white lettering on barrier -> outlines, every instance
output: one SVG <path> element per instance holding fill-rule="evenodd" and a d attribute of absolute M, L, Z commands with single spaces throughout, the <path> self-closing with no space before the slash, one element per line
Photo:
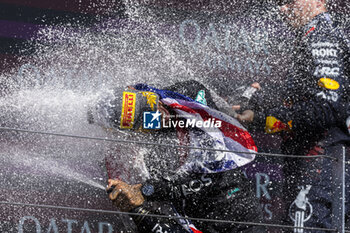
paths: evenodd
<path fill-rule="evenodd" d="M 84 221 L 83 227 L 81 229 L 81 233 L 86 233 L 84 232 L 88 233 L 91 233 L 91 231 L 89 227 L 89 225 L 87 221 Z"/>
<path fill-rule="evenodd" d="M 67 224 L 67 233 L 72 233 L 72 227 L 73 223 L 77 224 L 79 222 L 75 220 L 66 219 L 62 219 L 62 222 L 66 222 Z"/>
<path fill-rule="evenodd" d="M 209 46 L 219 53 L 217 55 L 213 55 L 206 53 L 204 55 L 203 64 L 212 70 L 217 69 L 228 71 L 230 69 L 235 70 L 230 57 L 226 58 L 227 52 L 238 51 L 244 51 L 244 58 L 248 54 L 260 54 L 269 55 L 268 46 L 267 48 L 268 35 L 266 31 L 262 31 L 258 28 L 255 32 L 251 32 L 243 30 L 239 27 L 233 24 L 228 25 L 224 24 L 216 24 L 210 23 L 204 30 L 196 20 L 185 20 L 180 24 L 179 31 L 179 37 L 183 44 L 194 50 L 198 55 L 200 47 L 207 48 L 202 51 L 206 51 Z M 243 72 L 247 71 L 254 74 L 258 74 L 261 72 L 265 75 L 270 75 L 271 69 L 266 62 L 266 59 L 258 61 L 254 59 L 245 59 L 244 64 L 245 69 Z M 237 70 L 241 70 L 241 64 L 236 64 Z M 185 33 L 192 27 L 192 33 Z M 234 62 L 237 63 L 236 58 Z M 242 58 L 237 59 L 241 60 Z"/>
<path fill-rule="evenodd" d="M 51 231 L 54 233 L 59 233 L 58 228 L 56 222 L 56 221 L 53 217 L 51 220 L 50 218 L 50 223 L 48 228 L 47 233 L 51 233 Z"/>
<path fill-rule="evenodd" d="M 256 182 L 256 195 L 259 199 L 264 196 L 266 199 L 270 200 L 272 199 L 268 191 L 267 187 L 270 183 L 270 180 L 269 175 L 268 175 L 264 173 L 257 173 L 255 174 Z M 261 203 L 262 208 L 267 216 L 265 216 L 263 217 L 267 220 L 271 220 L 273 216 L 273 213 L 270 208 L 272 207 L 272 205 L 268 203 L 267 204 Z M 261 183 L 262 177 L 264 177 L 264 183 Z"/>
<path fill-rule="evenodd" d="M 203 46 L 207 46 L 208 43 L 211 39 L 213 42 L 213 43 L 218 51 L 220 51 L 220 44 L 218 38 L 217 33 L 213 24 L 211 22 L 209 25 L 208 31 L 206 37 L 205 37 L 203 42 Z"/>
<path fill-rule="evenodd" d="M 196 48 L 197 44 L 200 42 L 201 34 L 200 26 L 198 24 L 195 20 L 186 20 L 181 23 L 179 33 L 180 37 L 185 45 L 193 46 L 193 48 Z M 196 32 L 196 36 L 192 43 L 185 39 L 185 27 L 187 27 L 188 26 L 192 26 L 195 28 Z"/>
<path fill-rule="evenodd" d="M 108 232 L 106 233 L 112 233 L 113 231 L 113 227 L 110 223 L 106 222 L 99 222 L 98 225 L 98 229 L 99 229 L 98 233 L 104 233 L 103 228 L 104 230 L 104 226 L 107 226 L 108 230 Z"/>
<path fill-rule="evenodd" d="M 264 196 L 269 200 L 271 200 L 271 197 L 267 190 L 267 186 L 270 184 L 270 180 L 268 175 L 264 173 L 257 173 L 255 174 L 256 180 L 256 195 L 258 198 L 262 198 L 260 197 Z M 261 183 L 261 177 L 264 177 L 265 182 L 263 183 Z M 262 194 L 263 192 L 263 196 Z"/>
<path fill-rule="evenodd" d="M 46 232 L 42 227 L 42 225 L 41 225 L 39 220 L 33 216 L 25 216 L 20 219 L 18 226 L 18 233 L 24 233 L 28 232 L 25 229 L 32 226 L 28 225 L 30 224 L 34 224 L 30 221 L 34 222 L 35 226 L 35 231 L 33 231 L 31 227 L 31 231 L 29 232 L 38 233 L 44 232 L 47 233 L 63 233 L 62 228 L 60 231 L 59 229 L 55 218 L 50 219 L 49 225 Z M 113 225 L 107 222 L 98 222 L 98 233 L 112 233 L 113 231 Z M 62 223 L 67 223 L 67 233 L 72 233 L 73 229 L 77 227 L 78 221 L 73 219 L 62 219 Z M 83 233 L 92 233 L 90 226 L 88 221 L 85 220 L 82 227 L 80 228 L 80 232 Z"/>
<path fill-rule="evenodd" d="M 36 229 L 35 233 L 41 233 L 41 227 L 40 223 L 38 219 L 32 216 L 25 216 L 21 218 L 18 225 L 18 233 L 24 233 L 24 224 L 26 220 L 30 220 L 34 221 L 35 225 L 35 229 Z"/>
<path fill-rule="evenodd" d="M 273 216 L 273 214 L 271 210 L 269 208 L 273 206 L 270 204 L 266 204 L 264 205 L 263 203 L 263 209 L 268 216 L 269 217 L 266 217 L 267 220 L 271 220 Z"/>

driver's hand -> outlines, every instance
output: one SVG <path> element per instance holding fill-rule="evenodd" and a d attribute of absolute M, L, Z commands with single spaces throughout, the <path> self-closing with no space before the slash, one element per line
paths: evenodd
<path fill-rule="evenodd" d="M 261 87 L 259 83 L 257 82 L 255 82 L 251 84 L 251 86 L 259 90 L 261 90 Z"/>
<path fill-rule="evenodd" d="M 251 110 L 246 110 L 241 114 L 237 114 L 236 118 L 238 118 L 236 119 L 242 123 L 249 123 L 253 122 L 254 118 L 254 112 Z"/>
<path fill-rule="evenodd" d="M 258 90 L 261 90 L 261 87 L 259 83 L 257 82 L 255 82 L 250 85 L 250 86 Z M 235 111 L 239 111 L 241 108 L 241 106 L 239 105 L 232 105 L 231 108 Z M 242 114 L 244 113 L 240 114 L 240 115 L 244 115 Z M 247 122 L 246 120 L 245 122 Z"/>
<path fill-rule="evenodd" d="M 115 187 L 113 190 L 109 195 L 109 197 L 118 208 L 122 211 L 128 212 L 129 211 L 143 204 L 145 200 L 141 192 L 141 184 L 131 185 L 128 184 L 120 180 L 115 180 L 109 179 L 108 181 L 108 185 L 107 190 L 111 189 L 113 185 Z"/>

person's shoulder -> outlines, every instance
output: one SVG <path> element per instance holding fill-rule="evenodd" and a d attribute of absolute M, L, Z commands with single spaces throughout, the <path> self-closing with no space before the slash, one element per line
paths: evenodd
<path fill-rule="evenodd" d="M 306 32 L 305 37 L 310 41 L 320 41 L 331 40 L 335 42 L 337 40 L 341 40 L 342 36 L 341 37 L 341 32 L 340 30 L 341 28 L 331 15 L 329 13 L 325 13 L 315 17 L 311 24 L 307 25 L 305 29 Z"/>
<path fill-rule="evenodd" d="M 320 18 L 313 24 L 305 28 L 306 33 L 305 31 L 304 40 L 306 43 L 307 48 L 308 47 L 335 47 L 333 46 L 338 47 L 343 39 L 342 34 L 342 33 L 337 26 L 336 28 L 333 23 L 324 18 Z"/>

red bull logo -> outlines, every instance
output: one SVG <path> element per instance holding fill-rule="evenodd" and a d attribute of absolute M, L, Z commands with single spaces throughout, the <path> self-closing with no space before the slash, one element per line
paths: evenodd
<path fill-rule="evenodd" d="M 266 119 L 266 124 L 265 129 L 266 133 L 275 133 L 283 131 L 287 131 L 291 129 L 292 127 L 292 121 L 290 121 L 286 124 L 276 118 L 272 116 L 268 116 Z"/>

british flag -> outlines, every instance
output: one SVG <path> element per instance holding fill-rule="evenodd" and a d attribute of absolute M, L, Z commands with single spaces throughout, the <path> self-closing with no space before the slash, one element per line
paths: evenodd
<path fill-rule="evenodd" d="M 202 127 L 199 129 L 188 129 L 185 134 L 189 135 L 189 146 L 210 148 L 220 150 L 218 151 L 212 151 L 195 149 L 191 149 L 187 156 L 183 165 L 182 169 L 193 172 L 210 173 L 234 169 L 245 165 L 251 162 L 255 159 L 255 155 L 257 148 L 249 132 L 235 119 L 221 112 L 196 101 L 188 97 L 172 91 L 158 89 L 145 84 L 138 84 L 133 87 L 140 91 L 148 91 L 153 92 L 159 95 L 160 102 L 167 106 L 174 111 L 180 116 L 189 120 L 204 121 L 220 122 L 219 127 Z M 233 152 L 226 152 L 228 150 Z"/>

